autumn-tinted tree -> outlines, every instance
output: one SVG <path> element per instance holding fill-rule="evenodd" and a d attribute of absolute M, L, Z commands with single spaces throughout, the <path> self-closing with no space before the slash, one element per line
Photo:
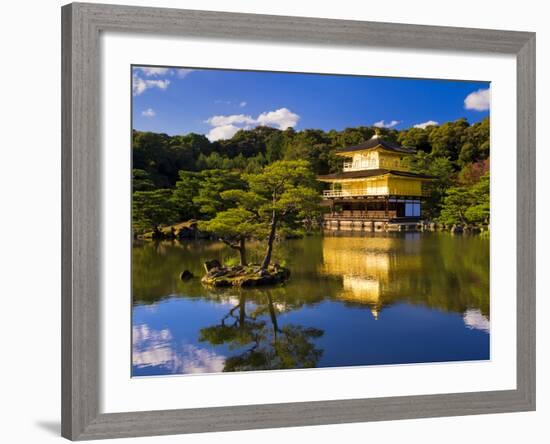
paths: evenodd
<path fill-rule="evenodd" d="M 464 166 L 461 170 L 458 175 L 458 183 L 462 185 L 472 185 L 480 180 L 482 176 L 488 174 L 490 169 L 490 161 L 488 157 L 487 159 L 481 160 L 474 163 L 470 163 Z"/>

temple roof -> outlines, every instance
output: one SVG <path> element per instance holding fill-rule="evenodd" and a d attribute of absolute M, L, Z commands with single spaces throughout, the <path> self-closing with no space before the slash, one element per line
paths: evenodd
<path fill-rule="evenodd" d="M 414 178 L 425 179 L 433 179 L 434 177 L 428 175 L 402 171 L 383 169 L 364 169 L 366 170 L 348 171 L 324 175 L 317 176 L 317 180 L 327 180 L 350 179 L 355 179 L 372 177 L 385 175 L 390 174 L 397 176 Z"/>
<path fill-rule="evenodd" d="M 359 145 L 347 147 L 336 150 L 336 154 L 340 154 L 366 150 L 378 147 L 379 146 L 388 151 L 406 154 L 415 154 L 415 149 L 403 147 L 395 143 L 385 140 L 378 135 L 374 135 L 371 139 Z"/>

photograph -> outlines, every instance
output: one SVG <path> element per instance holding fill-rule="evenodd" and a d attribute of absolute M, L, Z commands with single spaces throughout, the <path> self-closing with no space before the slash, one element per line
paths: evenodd
<path fill-rule="evenodd" d="M 132 377 L 141 376 L 490 360 L 489 226 L 490 218 L 490 82 L 207 69 L 132 65 Z"/>

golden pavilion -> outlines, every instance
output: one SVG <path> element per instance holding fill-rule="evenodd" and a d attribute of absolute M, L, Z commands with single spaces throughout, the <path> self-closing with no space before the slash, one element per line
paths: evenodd
<path fill-rule="evenodd" d="M 325 227 L 333 229 L 359 229 L 369 231 L 377 229 L 405 229 L 416 227 L 421 218 L 421 203 L 426 194 L 425 183 L 433 180 L 432 176 L 409 172 L 403 161 L 408 156 L 414 154 L 415 150 L 401 146 L 383 139 L 379 134 L 375 134 L 372 138 L 362 144 L 337 150 L 336 154 L 345 158 L 342 172 L 318 176 L 317 180 L 331 184 L 329 189 L 323 191 L 323 204 L 331 208 L 329 213 L 325 214 Z"/>

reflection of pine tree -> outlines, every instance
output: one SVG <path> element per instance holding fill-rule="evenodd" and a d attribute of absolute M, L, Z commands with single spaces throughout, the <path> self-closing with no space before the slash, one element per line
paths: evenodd
<path fill-rule="evenodd" d="M 257 305 L 251 314 L 246 313 L 246 297 L 245 292 L 241 293 L 238 304 L 234 306 L 218 325 L 201 329 L 199 339 L 214 345 L 228 344 L 231 349 L 245 349 L 239 353 L 228 358 L 225 363 L 224 371 L 245 371 L 267 369 L 286 369 L 315 367 L 322 354 L 322 350 L 316 348 L 312 341 L 324 335 L 322 330 L 289 324 L 280 327 L 277 317 L 277 310 L 269 291 L 267 291 L 261 301 L 255 301 Z"/>

